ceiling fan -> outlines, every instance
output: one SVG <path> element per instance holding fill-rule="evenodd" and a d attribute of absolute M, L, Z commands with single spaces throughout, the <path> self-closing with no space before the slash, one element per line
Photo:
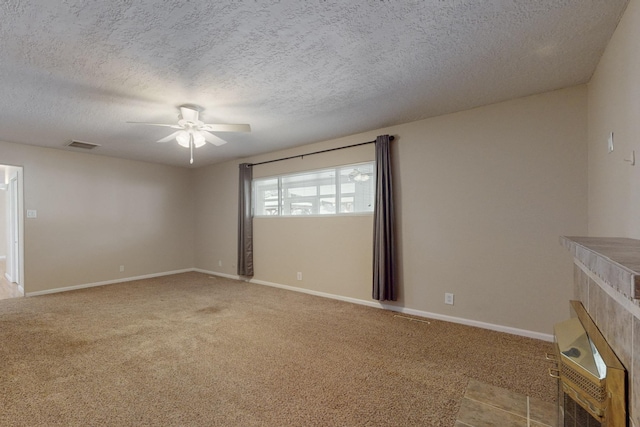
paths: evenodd
<path fill-rule="evenodd" d="M 210 132 L 251 132 L 250 124 L 206 124 L 199 120 L 199 113 L 202 109 L 198 107 L 186 105 L 179 107 L 178 124 L 164 124 L 141 122 L 126 122 L 131 123 L 148 125 L 169 127 L 175 129 L 179 129 L 171 134 L 157 141 L 157 142 L 162 143 L 170 141 L 174 139 L 182 146 L 190 149 L 190 164 L 193 164 L 193 150 L 204 145 L 207 141 L 217 146 L 227 143 L 223 140 Z"/>

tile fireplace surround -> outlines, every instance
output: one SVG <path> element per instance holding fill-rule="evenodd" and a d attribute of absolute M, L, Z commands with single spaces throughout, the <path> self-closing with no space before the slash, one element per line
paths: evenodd
<path fill-rule="evenodd" d="M 629 427 L 640 427 L 640 240 L 624 238 L 570 237 L 561 237 L 561 243 L 570 251 L 574 258 L 574 279 L 573 298 L 581 302 L 628 372 Z"/>

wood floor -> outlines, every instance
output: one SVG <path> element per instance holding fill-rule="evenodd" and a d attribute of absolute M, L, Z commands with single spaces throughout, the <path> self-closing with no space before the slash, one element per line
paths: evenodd
<path fill-rule="evenodd" d="M 22 297 L 23 295 L 16 283 L 9 283 L 5 276 L 6 260 L 1 258 L 0 263 L 0 300 L 5 299 L 18 297 Z"/>

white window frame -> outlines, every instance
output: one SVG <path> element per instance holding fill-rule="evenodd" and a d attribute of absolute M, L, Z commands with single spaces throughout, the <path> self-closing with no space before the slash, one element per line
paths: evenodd
<path fill-rule="evenodd" d="M 361 215 L 368 216 L 373 214 L 375 199 L 375 161 L 363 162 L 336 166 L 318 169 L 258 178 L 254 178 L 252 183 L 253 189 L 253 216 L 258 218 L 309 217 L 357 216 Z M 299 196 L 301 200 L 306 198 L 311 199 L 310 203 L 318 204 L 321 203 L 321 199 L 331 197 L 335 199 L 334 208 L 334 212 L 303 214 L 297 214 L 285 213 L 285 201 L 289 198 L 284 194 L 283 183 L 284 179 L 302 175 L 317 174 L 327 173 L 328 172 L 333 172 L 333 183 L 334 191 L 331 195 L 323 197 L 320 188 L 325 185 L 320 182 L 314 184 L 317 189 L 316 194 L 312 196 Z M 369 178 L 374 186 L 371 192 L 371 197 L 370 210 L 366 210 L 350 212 L 340 212 L 342 204 L 342 186 L 340 182 L 340 171 L 351 168 L 357 170 L 365 166 L 371 166 L 371 172 Z M 260 183 L 269 180 L 277 180 L 277 210 L 271 214 L 258 214 L 258 199 L 260 195 L 256 189 Z M 320 208 L 315 209 L 317 213 Z M 301 201 L 299 203 L 309 203 Z M 314 205 L 310 208 L 314 210 Z"/>

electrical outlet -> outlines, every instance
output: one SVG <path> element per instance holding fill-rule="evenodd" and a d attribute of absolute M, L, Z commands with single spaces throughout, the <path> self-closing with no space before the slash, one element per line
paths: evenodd
<path fill-rule="evenodd" d="M 297 272 L 297 280 L 300 281 L 302 280 L 302 274 L 301 272 Z"/>
<path fill-rule="evenodd" d="M 454 294 L 452 293 L 445 293 L 445 304 L 452 305 L 454 305 Z"/>
<path fill-rule="evenodd" d="M 125 267 L 124 265 L 120 265 L 119 270 L 121 271 L 119 272 L 123 272 L 125 271 Z"/>
<path fill-rule="evenodd" d="M 218 266 L 221 267 L 222 267 L 222 260 L 219 260 L 218 262 Z"/>

